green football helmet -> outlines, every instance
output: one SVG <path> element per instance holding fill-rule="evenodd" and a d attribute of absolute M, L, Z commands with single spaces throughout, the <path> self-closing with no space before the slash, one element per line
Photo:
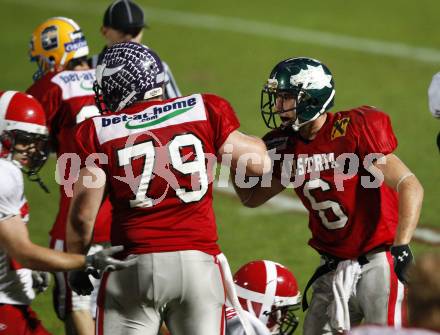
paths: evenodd
<path fill-rule="evenodd" d="M 327 66 L 315 59 L 303 57 L 297 58 L 289 58 L 277 64 L 273 69 L 261 93 L 261 111 L 263 119 L 268 128 L 274 129 L 280 127 L 284 129 L 292 128 L 293 130 L 298 131 L 300 127 L 314 120 L 331 108 L 334 104 L 334 99 L 335 91 L 333 77 Z M 280 112 L 275 110 L 275 103 L 277 95 L 283 94 L 292 95 L 296 101 L 296 118 L 290 121 L 281 123 L 277 116 Z"/>

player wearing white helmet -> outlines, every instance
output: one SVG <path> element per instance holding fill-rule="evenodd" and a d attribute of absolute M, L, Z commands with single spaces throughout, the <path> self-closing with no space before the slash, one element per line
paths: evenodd
<path fill-rule="evenodd" d="M 31 269 L 46 271 L 63 271 L 84 268 L 92 266 L 101 270 L 109 266 L 118 268 L 126 266 L 123 262 L 107 257 L 121 248 L 107 250 L 93 256 L 84 257 L 83 255 L 65 253 L 38 246 L 31 242 L 26 225 L 29 216 L 27 203 L 24 193 L 22 171 L 33 180 L 46 160 L 48 152 L 48 135 L 45 114 L 40 104 L 31 96 L 20 92 L 12 91 L 0 92 L 0 245 L 0 327 L 1 333 L 10 334 L 34 334 L 43 335 L 48 333 L 41 324 L 36 315 L 29 306 L 34 297 Z"/>
<path fill-rule="evenodd" d="M 267 260 L 255 260 L 244 265 L 234 274 L 234 280 L 235 286 L 239 300 L 245 312 L 257 335 L 264 335 L 268 334 L 277 335 L 292 335 L 298 326 L 298 319 L 294 312 L 300 308 L 301 298 L 296 279 L 292 272 L 284 266 L 278 263 Z M 245 335 L 244 330 L 241 323 L 232 307 L 226 308 L 226 335 Z"/>

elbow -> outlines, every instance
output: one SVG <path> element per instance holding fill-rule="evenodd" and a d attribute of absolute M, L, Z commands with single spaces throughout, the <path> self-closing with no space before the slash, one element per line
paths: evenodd
<path fill-rule="evenodd" d="M 413 181 L 409 183 L 408 188 L 419 200 L 421 202 L 422 202 L 424 195 L 424 189 L 423 187 L 417 178 L 415 177 Z"/>
<path fill-rule="evenodd" d="M 424 189 L 418 179 L 414 176 L 415 177 L 408 180 L 409 181 L 404 181 L 401 186 L 399 190 L 399 193 L 405 193 L 409 195 L 413 198 L 413 202 L 414 201 L 421 204 L 423 200 L 424 194 Z"/>
<path fill-rule="evenodd" d="M 419 196 L 420 202 L 422 202 L 424 197 L 424 189 L 420 182 L 417 179 L 417 193 Z"/>
<path fill-rule="evenodd" d="M 255 208 L 260 206 L 261 204 L 254 202 L 251 201 L 247 202 L 242 202 L 243 205 L 247 208 Z"/>
<path fill-rule="evenodd" d="M 258 207 L 264 203 L 265 202 L 258 199 L 257 198 L 257 197 L 250 196 L 249 198 L 245 199 L 240 199 L 243 206 L 247 207 L 248 208 L 254 208 Z"/>

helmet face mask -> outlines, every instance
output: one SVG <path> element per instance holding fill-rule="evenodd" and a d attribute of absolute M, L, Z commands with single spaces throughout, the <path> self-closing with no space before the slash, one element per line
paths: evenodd
<path fill-rule="evenodd" d="M 32 133 L 19 130 L 13 130 L 9 131 L 5 131 L 1 136 L 1 140 L 3 144 L 10 153 L 11 159 L 20 163 L 23 172 L 29 176 L 36 175 L 45 163 L 48 158 L 49 152 L 49 140 L 48 135 Z M 23 160 L 27 163 L 22 164 Z"/>
<path fill-rule="evenodd" d="M 308 123 L 315 120 L 333 106 L 335 92 L 333 78 L 329 69 L 322 63 L 314 59 L 301 57 L 288 59 L 277 64 L 271 72 L 269 78 L 263 88 L 261 93 L 260 106 L 263 119 L 267 127 L 273 129 L 277 128 L 299 130 L 299 128 Z M 283 97 L 283 95 L 294 98 L 294 116 L 288 120 L 279 120 L 279 114 L 287 111 L 278 111 L 277 98 Z"/>
<path fill-rule="evenodd" d="M 96 82 L 94 83 L 95 99 L 97 106 L 101 113 L 112 112 L 117 112 L 129 106 L 138 101 L 147 100 L 153 98 L 162 97 L 164 92 L 165 76 L 163 65 L 161 61 L 154 51 L 140 44 L 132 42 L 125 42 L 116 44 L 107 49 L 103 57 L 102 63 L 96 67 Z"/>
<path fill-rule="evenodd" d="M 299 322 L 298 318 L 293 311 L 299 310 L 299 304 L 295 305 L 282 306 L 278 307 L 273 307 L 270 313 L 265 312 L 269 317 L 267 326 L 270 330 L 272 334 L 279 335 L 292 335 L 298 326 Z"/>

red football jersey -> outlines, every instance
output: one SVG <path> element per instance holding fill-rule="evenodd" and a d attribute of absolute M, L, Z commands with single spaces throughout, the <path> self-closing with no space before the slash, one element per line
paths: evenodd
<path fill-rule="evenodd" d="M 95 70 L 85 70 L 83 71 L 72 71 L 50 72 L 34 83 L 26 92 L 31 94 L 41 103 L 45 110 L 48 122 L 48 126 L 56 152 L 58 157 L 65 153 L 69 153 L 76 152 L 75 142 L 73 141 L 74 129 L 77 124 L 90 117 L 95 116 L 100 114 L 95 104 L 94 98 L 93 85 L 95 78 Z M 65 240 L 65 233 L 67 217 L 71 198 L 68 197 L 63 186 L 64 185 L 60 185 L 60 194 L 59 209 L 56 220 L 50 234 L 55 239 Z M 95 224 L 94 235 L 94 242 L 98 243 L 101 242 L 109 241 L 111 218 L 111 207 L 110 202 L 106 200 L 100 210 Z M 65 176 L 69 175 L 69 167 L 66 167 Z"/>
<path fill-rule="evenodd" d="M 212 188 L 213 168 L 217 158 L 217 152 L 232 131 L 239 127 L 239 122 L 230 104 L 219 96 L 195 94 L 185 97 L 163 101 L 142 102 L 131 106 L 118 113 L 93 118 L 79 125 L 76 135 L 76 140 L 84 163 L 90 154 L 97 153 L 105 154 L 105 158 L 96 163 L 105 171 L 111 201 L 114 209 L 111 233 L 112 245 L 125 245 L 125 252 L 134 254 L 183 250 L 198 250 L 214 255 L 220 252 L 216 242 L 218 238 L 212 202 Z"/>
<path fill-rule="evenodd" d="M 388 116 L 379 110 L 366 106 L 350 110 L 327 114 L 327 119 L 314 140 L 308 141 L 301 138 L 298 133 L 286 132 L 275 130 L 268 133 L 264 139 L 269 148 L 276 148 L 278 153 L 285 155 L 284 160 L 294 162 L 293 179 L 296 193 L 309 212 L 309 228 L 313 234 L 309 244 L 319 252 L 345 259 L 353 259 L 377 247 L 392 245 L 398 220 L 398 194 L 384 183 L 380 183 L 366 169 L 373 160 L 374 153 L 386 155 L 393 152 L 398 145 Z M 287 168 L 289 164 L 282 164 L 279 159 L 274 166 L 275 175 L 288 181 L 292 170 Z"/>

